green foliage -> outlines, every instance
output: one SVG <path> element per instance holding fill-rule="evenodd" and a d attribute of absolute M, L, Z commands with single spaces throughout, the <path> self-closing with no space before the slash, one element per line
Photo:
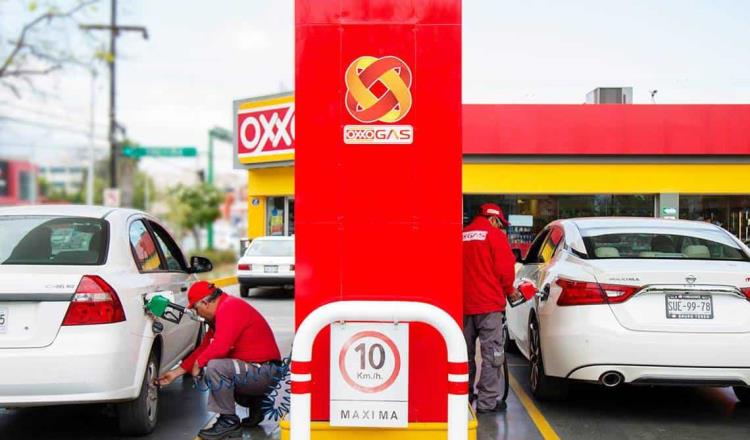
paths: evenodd
<path fill-rule="evenodd" d="M 176 227 L 179 234 L 187 230 L 193 233 L 197 247 L 200 248 L 200 229 L 214 222 L 221 214 L 219 207 L 224 200 L 224 194 L 216 187 L 207 183 L 200 183 L 192 186 L 178 185 L 170 190 L 169 203 L 170 211 L 167 215 L 167 220 Z"/>
<path fill-rule="evenodd" d="M 201 256 L 209 259 L 215 267 L 230 264 L 235 264 L 238 259 L 237 253 L 233 250 L 203 249 L 197 249 L 189 253 L 192 256 Z"/>

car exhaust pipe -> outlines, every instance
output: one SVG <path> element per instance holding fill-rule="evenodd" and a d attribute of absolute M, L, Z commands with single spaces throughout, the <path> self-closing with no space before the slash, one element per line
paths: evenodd
<path fill-rule="evenodd" d="M 616 387 L 620 385 L 624 382 L 624 378 L 622 374 L 618 372 L 614 371 L 605 372 L 600 378 L 600 381 L 605 387 L 612 388 Z"/>

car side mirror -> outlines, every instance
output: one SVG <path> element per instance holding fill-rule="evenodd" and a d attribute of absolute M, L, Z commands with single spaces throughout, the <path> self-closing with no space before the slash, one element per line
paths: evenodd
<path fill-rule="evenodd" d="M 521 263 L 523 262 L 523 256 L 521 250 L 517 248 L 513 248 L 512 251 L 513 254 L 516 262 Z"/>
<path fill-rule="evenodd" d="M 204 257 L 196 256 L 192 256 L 190 259 L 190 268 L 189 273 L 202 273 L 209 272 L 213 270 L 213 266 L 210 260 Z"/>

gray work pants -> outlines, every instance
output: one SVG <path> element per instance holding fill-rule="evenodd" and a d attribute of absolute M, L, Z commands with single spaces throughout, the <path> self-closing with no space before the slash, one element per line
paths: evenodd
<path fill-rule="evenodd" d="M 468 350 L 469 370 L 469 392 L 473 394 L 476 375 L 476 342 L 479 338 L 482 365 L 479 380 L 476 385 L 477 395 L 477 409 L 491 409 L 495 407 L 500 394 L 500 376 L 505 357 L 504 351 L 503 315 L 500 311 L 486 314 L 465 315 L 463 330 Z"/>
<path fill-rule="evenodd" d="M 255 364 L 233 359 L 216 359 L 208 362 L 205 369 L 204 380 L 210 394 L 208 400 L 207 410 L 220 414 L 231 415 L 235 414 L 235 401 L 241 402 L 242 406 L 248 406 L 251 412 L 261 410 L 260 405 L 265 394 L 269 392 L 280 374 L 281 364 L 268 363 L 260 364 Z"/>

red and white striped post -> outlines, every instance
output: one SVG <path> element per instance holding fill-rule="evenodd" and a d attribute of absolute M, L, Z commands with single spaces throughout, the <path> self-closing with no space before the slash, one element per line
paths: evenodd
<path fill-rule="evenodd" d="M 453 318 L 443 310 L 428 303 L 403 301 L 338 301 L 321 306 L 308 315 L 299 327 L 295 336 L 292 350 L 291 369 L 291 391 L 290 434 L 291 440 L 310 440 L 312 373 L 312 349 L 314 341 L 319 332 L 332 323 L 339 321 L 389 322 L 418 322 L 428 324 L 437 330 L 445 342 L 447 350 L 448 364 L 448 440 L 466 440 L 468 436 L 468 364 L 466 343 L 461 329 Z"/>

